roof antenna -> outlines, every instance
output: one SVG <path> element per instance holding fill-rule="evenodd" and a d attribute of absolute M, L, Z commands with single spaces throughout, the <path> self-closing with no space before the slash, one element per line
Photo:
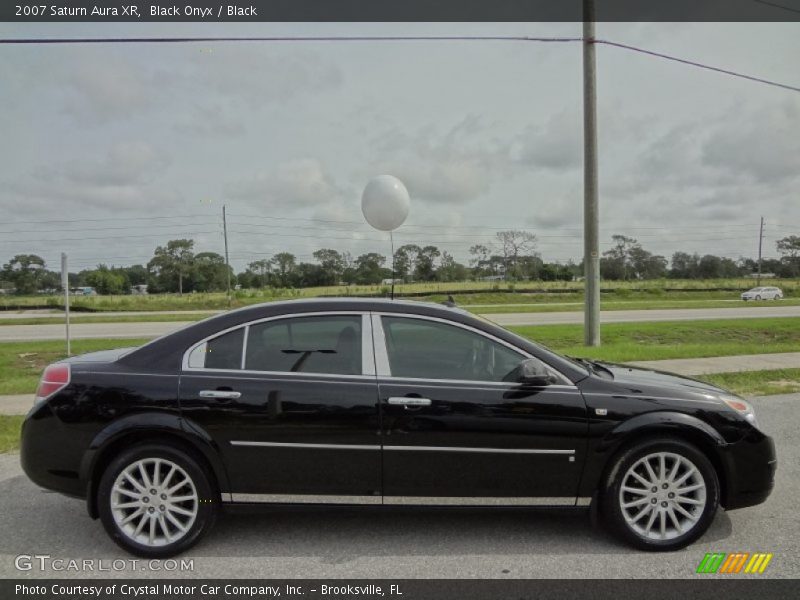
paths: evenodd
<path fill-rule="evenodd" d="M 448 294 L 447 299 L 446 301 L 442 303 L 444 305 L 448 307 L 452 308 L 457 306 L 452 294 Z"/>
<path fill-rule="evenodd" d="M 392 266 L 391 271 L 391 281 L 390 296 L 390 300 L 394 299 L 395 273 L 395 256 L 393 240 L 393 234 L 391 230 L 389 232 L 390 237 L 391 257 L 391 262 Z"/>

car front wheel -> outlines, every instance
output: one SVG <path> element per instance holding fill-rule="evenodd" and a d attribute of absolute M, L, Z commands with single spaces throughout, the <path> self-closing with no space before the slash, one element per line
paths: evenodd
<path fill-rule="evenodd" d="M 605 520 L 612 532 L 635 547 L 647 550 L 676 550 L 691 544 L 705 532 L 712 522 L 719 503 L 719 482 L 713 466 L 705 455 L 693 445 L 678 439 L 664 438 L 640 442 L 627 449 L 619 456 L 610 473 L 602 494 L 601 507 Z"/>
<path fill-rule="evenodd" d="M 209 474 L 194 458 L 180 448 L 160 444 L 143 444 L 124 451 L 113 460 L 102 475 L 98 489 L 98 507 L 101 520 L 108 534 L 119 546 L 136 555 L 147 557 L 168 557 L 184 551 L 193 545 L 210 529 L 216 517 L 217 501 Z"/>

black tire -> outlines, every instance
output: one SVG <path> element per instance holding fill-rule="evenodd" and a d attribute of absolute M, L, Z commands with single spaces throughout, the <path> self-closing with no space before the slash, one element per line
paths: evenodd
<path fill-rule="evenodd" d="M 600 508 L 603 521 L 613 534 L 636 548 L 652 551 L 671 551 L 683 548 L 695 541 L 704 534 L 713 520 L 719 505 L 719 483 L 717 474 L 709 459 L 694 445 L 676 438 L 662 437 L 640 441 L 623 450 L 617 457 L 603 485 L 600 495 Z M 630 469 L 644 458 L 659 453 L 666 453 L 669 461 L 676 455 L 682 457 L 696 468 L 705 486 L 701 506 L 681 505 L 684 510 L 692 511 L 695 518 L 689 529 L 678 535 L 678 528 L 672 526 L 666 510 L 672 510 L 675 501 L 658 497 L 651 507 L 647 506 L 661 490 L 648 496 L 642 493 L 630 494 L 622 492 L 622 485 Z M 635 525 L 629 525 L 622 507 L 623 498 L 629 501 L 640 499 L 647 499 L 646 503 L 628 510 L 635 512 L 646 507 L 650 510 L 638 524 L 639 528 L 655 511 L 660 525 L 662 517 L 675 536 L 667 539 L 655 539 L 635 530 Z M 680 520 L 684 517 L 673 510 Z M 700 481 L 696 475 L 692 475 L 695 481 Z M 699 497 L 700 492 L 691 492 Z M 660 505 L 671 507 L 661 509 Z"/>
<path fill-rule="evenodd" d="M 763 298 L 759 295 L 756 295 L 755 300 L 757 301 L 761 301 L 762 299 Z"/>
<path fill-rule="evenodd" d="M 162 443 L 143 443 L 124 450 L 114 458 L 102 474 L 98 488 L 98 511 L 105 530 L 115 543 L 132 554 L 149 558 L 161 558 L 173 556 L 185 551 L 194 545 L 214 524 L 218 510 L 218 494 L 213 483 L 213 476 L 192 455 L 177 447 Z M 177 465 L 179 475 L 186 475 L 191 482 L 188 487 L 180 488 L 196 495 L 197 502 L 190 500 L 176 506 L 188 508 L 195 513 L 193 520 L 183 533 L 171 527 L 173 535 L 178 535 L 175 541 L 156 545 L 150 545 L 138 542 L 122 529 L 115 518 L 112 502 L 115 482 L 123 471 L 138 461 L 158 459 Z M 155 503 L 161 501 L 154 495 L 153 503 L 148 509 L 159 510 Z M 148 495 L 148 503 L 150 495 L 144 492 L 141 497 Z M 132 504 L 137 501 L 131 497 Z M 139 509 L 131 508 L 131 512 Z"/>

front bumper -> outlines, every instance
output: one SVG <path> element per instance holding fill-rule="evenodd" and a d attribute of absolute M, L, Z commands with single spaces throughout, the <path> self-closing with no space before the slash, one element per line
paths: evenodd
<path fill-rule="evenodd" d="M 777 462 L 774 440 L 753 427 L 750 432 L 740 441 L 723 447 L 723 458 L 726 469 L 726 481 L 723 489 L 722 506 L 727 510 L 753 506 L 764 502 L 773 491 Z"/>

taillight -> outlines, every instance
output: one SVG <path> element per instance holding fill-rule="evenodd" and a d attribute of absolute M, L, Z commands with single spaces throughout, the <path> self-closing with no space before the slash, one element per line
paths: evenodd
<path fill-rule="evenodd" d="M 48 366 L 44 371 L 37 389 L 35 403 L 44 400 L 65 387 L 70 381 L 70 368 L 68 363 L 56 363 Z"/>

